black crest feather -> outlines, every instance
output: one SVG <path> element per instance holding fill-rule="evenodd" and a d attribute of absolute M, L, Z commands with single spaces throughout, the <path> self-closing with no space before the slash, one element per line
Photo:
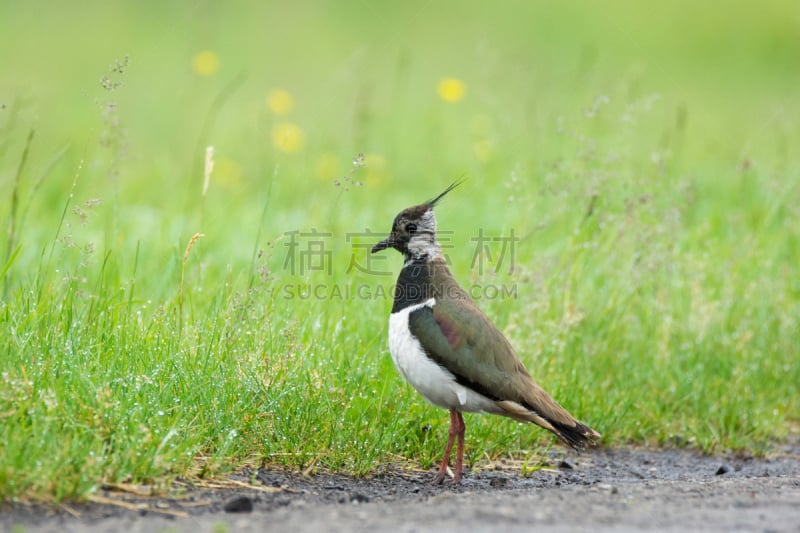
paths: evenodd
<path fill-rule="evenodd" d="M 434 207 L 437 203 L 441 199 L 455 188 L 463 183 L 464 183 L 465 179 L 461 179 L 455 182 L 454 182 L 449 186 L 443 192 L 433 199 L 428 201 L 425 205 L 429 207 Z"/>

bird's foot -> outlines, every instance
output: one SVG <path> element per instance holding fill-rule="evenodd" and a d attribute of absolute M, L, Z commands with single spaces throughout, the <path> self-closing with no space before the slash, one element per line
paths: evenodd
<path fill-rule="evenodd" d="M 457 485 L 461 482 L 462 475 L 460 471 L 454 473 L 448 466 L 445 470 L 440 469 L 434 477 L 431 484 L 437 485 L 441 485 L 449 480 L 449 484 L 453 485 Z"/>

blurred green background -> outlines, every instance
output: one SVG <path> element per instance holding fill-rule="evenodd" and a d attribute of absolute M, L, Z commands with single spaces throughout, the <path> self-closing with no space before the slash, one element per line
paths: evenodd
<path fill-rule="evenodd" d="M 757 2 L 250 2 L 0 2 L 0 194 L 3 355 L 0 388 L 0 485 L 4 496 L 83 497 L 103 482 L 144 481 L 199 471 L 202 476 L 246 462 L 324 467 L 365 474 L 386 460 L 437 461 L 446 415 L 425 405 L 393 372 L 385 341 L 390 298 L 373 295 L 390 287 L 401 261 L 394 253 L 375 260 L 384 277 L 350 268 L 353 259 L 365 264 L 369 235 L 357 247 L 347 234 L 370 231 L 381 237 L 399 210 L 432 197 L 458 178 L 468 179 L 437 208 L 440 230 L 453 232 L 447 254 L 461 283 L 515 289 L 479 303 L 509 337 L 534 375 L 560 402 L 604 434 L 604 444 L 694 445 L 706 451 L 747 448 L 761 452 L 798 431 L 800 367 L 800 166 L 800 10 L 794 0 Z M 470 465 L 499 456 L 520 457 L 547 438 L 530 427 L 488 417 L 469 417 Z M 324 231 L 331 271 L 291 272 L 291 232 Z M 475 264 L 475 235 L 506 236 L 518 235 L 514 271 Z M 288 297 L 285 288 L 325 286 L 322 297 Z M 214 146 L 213 169 L 206 182 L 206 147 Z M 372 296 L 344 292 L 364 285 Z"/>
<path fill-rule="evenodd" d="M 541 177 L 555 162 L 574 156 L 573 132 L 590 140 L 599 157 L 632 153 L 664 158 L 672 177 L 699 175 L 723 160 L 733 168 L 745 160 L 789 167 L 797 145 L 800 15 L 793 2 L 668 2 L 657 5 L 623 2 L 509 2 L 491 6 L 481 2 L 232 2 L 90 2 L 72 5 L 49 2 L 3 3 L 0 7 L 0 40 L 3 141 L 2 176 L 6 186 L 15 171 L 28 128 L 37 130 L 28 165 L 33 175 L 67 142 L 70 147 L 56 170 L 66 177 L 84 160 L 78 187 L 82 194 L 102 197 L 110 209 L 110 177 L 114 176 L 120 218 L 139 221 L 126 228 L 124 238 L 132 242 L 158 231 L 171 239 L 184 238 L 182 231 L 207 230 L 234 209 L 243 215 L 242 227 L 252 226 L 248 208 L 277 167 L 272 208 L 287 209 L 287 227 L 296 228 L 307 214 L 329 206 L 333 180 L 347 174 L 356 153 L 372 156 L 364 187 L 349 194 L 355 205 L 383 204 L 388 189 L 397 201 L 362 218 L 354 211 L 354 225 L 388 223 L 390 213 L 408 202 L 427 197 L 460 174 L 470 176 L 473 188 L 460 196 L 480 196 L 495 208 L 505 199 L 491 190 L 521 164 L 525 173 Z M 163 226 L 165 211 L 179 211 L 188 218 L 187 204 L 199 202 L 204 145 L 215 145 L 217 167 L 209 193 L 217 199 L 202 227 Z M 304 145 L 293 154 L 283 154 L 270 142 L 273 127 L 286 121 L 299 127 Z M 462 81 L 467 92 L 460 102 L 446 103 L 437 95 L 437 83 L 448 76 Z M 290 113 L 272 114 L 265 100 L 274 89 L 287 90 L 294 102 Z M 43 207 L 54 208 L 70 179 L 46 179 Z M 113 63 L 129 58 L 123 74 L 110 72 Z M 103 76 L 120 85 L 112 91 L 100 86 Z M 192 67 L 205 56 L 210 64 Z"/>

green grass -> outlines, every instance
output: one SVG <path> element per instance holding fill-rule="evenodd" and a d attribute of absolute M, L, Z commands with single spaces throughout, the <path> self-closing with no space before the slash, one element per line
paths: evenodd
<path fill-rule="evenodd" d="M 429 406 L 401 380 L 391 365 L 386 340 L 391 288 L 402 259 L 394 253 L 372 259 L 380 275 L 349 267 L 367 264 L 366 246 L 383 237 L 398 210 L 431 197 L 462 175 L 468 180 L 436 208 L 454 273 L 508 336 L 533 374 L 565 407 L 603 433 L 605 445 L 684 443 L 708 452 L 741 448 L 763 453 L 797 431 L 800 420 L 800 165 L 796 11 L 792 2 L 734 3 L 725 9 L 685 2 L 643 7 L 630 3 L 517 4 L 505 10 L 452 3 L 375 5 L 320 2 L 316 7 L 86 5 L 82 14 L 56 6 L 0 5 L 0 169 L 2 237 L 0 264 L 0 499 L 80 500 L 106 483 L 133 482 L 164 486 L 176 476 L 212 476 L 245 463 L 369 473 L 387 461 L 429 466 L 438 460 L 446 437 L 447 413 Z M 543 430 L 504 419 L 467 415 L 469 464 L 541 450 L 554 442 Z M 491 238 L 517 237 L 514 261 L 497 262 L 503 242 L 487 242 L 495 262 L 472 264 L 479 233 Z M 321 241 L 326 268 L 301 271 L 302 254 L 287 264 L 293 230 L 322 237 L 295 236 L 299 253 Z M 301 127 L 305 143 L 292 155 L 276 150 L 270 133 L 282 121 Z M 267 93 L 285 87 L 296 103 L 289 116 L 274 117 L 264 104 Z M 468 91 L 462 102 L 440 101 L 435 84 L 446 75 L 463 80 Z M 192 57 L 205 48 L 219 55 L 219 69 L 209 77 L 192 72 Z M 207 191 L 203 187 L 205 146 L 214 145 L 216 163 Z"/>

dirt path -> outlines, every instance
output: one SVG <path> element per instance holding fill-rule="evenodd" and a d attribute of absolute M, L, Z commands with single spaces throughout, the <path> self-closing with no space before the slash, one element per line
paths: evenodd
<path fill-rule="evenodd" d="M 460 488 L 430 486 L 431 473 L 391 470 L 363 480 L 336 475 L 302 475 L 276 471 L 243 472 L 221 487 L 180 487 L 175 498 L 161 499 L 117 491 L 105 491 L 97 497 L 111 502 L 66 507 L 57 511 L 27 506 L 6 507 L 0 514 L 0 530 L 11 531 L 17 525 L 24 531 L 128 532 L 184 531 L 193 533 L 235 531 L 391 531 L 424 532 L 461 531 L 572 531 L 590 528 L 594 531 L 666 530 L 683 531 L 800 531 L 800 448 L 787 448 L 765 460 L 746 456 L 704 457 L 687 451 L 605 450 L 584 455 L 552 456 L 552 466 L 520 479 L 520 465 L 491 465 L 484 471 L 469 473 Z M 230 486 L 252 477 L 259 481 L 258 489 Z"/>

